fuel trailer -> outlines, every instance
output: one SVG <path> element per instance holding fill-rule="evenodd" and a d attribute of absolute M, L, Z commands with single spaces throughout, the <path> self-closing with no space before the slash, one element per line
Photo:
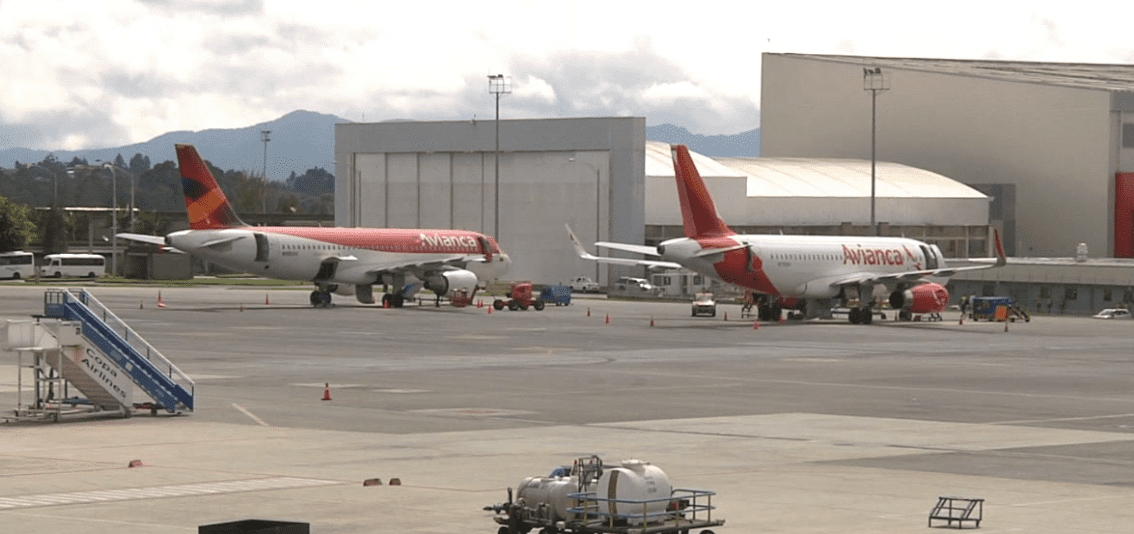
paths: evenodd
<path fill-rule="evenodd" d="M 577 459 L 573 465 L 559 467 L 548 476 L 528 477 L 521 482 L 515 494 L 508 488 L 508 502 L 487 506 L 483 510 L 495 512 L 493 518 L 500 526 L 497 534 L 526 534 L 537 527 L 541 534 L 555 534 L 563 532 L 590 534 L 610 533 L 625 534 L 645 534 L 664 533 L 687 534 L 696 529 L 702 529 L 699 534 L 715 534 L 708 527 L 724 525 L 724 520 L 713 518 L 712 491 L 674 488 L 665 473 L 659 468 L 641 460 L 623 460 L 619 467 L 605 467 L 599 456 L 591 456 Z"/>

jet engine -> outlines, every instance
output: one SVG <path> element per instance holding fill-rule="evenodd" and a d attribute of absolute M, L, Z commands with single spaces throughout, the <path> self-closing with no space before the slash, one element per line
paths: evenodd
<path fill-rule="evenodd" d="M 894 309 L 907 311 L 915 314 L 938 313 L 944 310 L 949 298 L 948 292 L 942 285 L 934 283 L 925 283 L 907 289 L 894 291 L 889 297 L 889 304 Z"/>
<path fill-rule="evenodd" d="M 471 297 L 476 290 L 478 280 L 476 274 L 468 270 L 454 269 L 433 274 L 424 280 L 424 288 L 433 292 L 439 296 L 450 298 L 463 295 Z"/>

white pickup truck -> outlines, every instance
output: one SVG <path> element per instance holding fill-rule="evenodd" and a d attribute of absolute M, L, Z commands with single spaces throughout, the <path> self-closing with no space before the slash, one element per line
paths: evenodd
<path fill-rule="evenodd" d="M 599 284 L 586 276 L 578 276 L 571 279 L 567 285 L 570 287 L 573 292 L 586 292 L 590 293 L 599 291 Z"/>

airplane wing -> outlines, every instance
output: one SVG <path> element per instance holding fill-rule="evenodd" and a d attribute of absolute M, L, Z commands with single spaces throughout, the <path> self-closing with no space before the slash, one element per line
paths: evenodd
<path fill-rule="evenodd" d="M 398 273 L 410 273 L 442 270 L 447 267 L 456 268 L 463 268 L 469 263 L 485 262 L 484 255 L 455 255 L 446 258 L 434 259 L 426 261 L 410 262 L 391 262 L 384 264 L 378 264 L 367 270 L 367 274 Z M 358 260 L 352 256 L 336 258 L 340 261 Z"/>
<path fill-rule="evenodd" d="M 627 265 L 646 266 L 652 268 L 682 268 L 680 264 L 672 262 L 656 260 L 642 260 L 627 258 L 617 258 L 592 255 L 585 250 L 580 242 L 568 225 L 565 225 L 569 236 L 577 253 L 581 258 L 600 262 Z M 604 242 L 600 242 L 595 245 L 604 247 L 647 255 L 657 256 L 656 249 L 647 246 Z"/>
<path fill-rule="evenodd" d="M 151 235 L 128 233 L 118 233 L 116 236 L 123 239 L 151 244 L 159 246 L 164 251 L 179 253 L 183 253 L 185 252 L 167 245 L 166 244 L 164 237 Z"/>

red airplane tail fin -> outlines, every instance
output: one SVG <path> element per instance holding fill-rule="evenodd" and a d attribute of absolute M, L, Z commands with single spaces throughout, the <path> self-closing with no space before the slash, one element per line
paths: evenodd
<path fill-rule="evenodd" d="M 197 230 L 208 229 L 219 229 L 246 226 L 238 217 L 215 179 L 193 145 L 183 144 L 175 144 L 185 200 L 191 229 Z"/>
<path fill-rule="evenodd" d="M 735 234 L 719 216 L 711 197 L 689 154 L 687 147 L 679 144 L 671 146 L 678 192 L 681 206 L 685 235 L 690 238 L 724 236 Z"/>

